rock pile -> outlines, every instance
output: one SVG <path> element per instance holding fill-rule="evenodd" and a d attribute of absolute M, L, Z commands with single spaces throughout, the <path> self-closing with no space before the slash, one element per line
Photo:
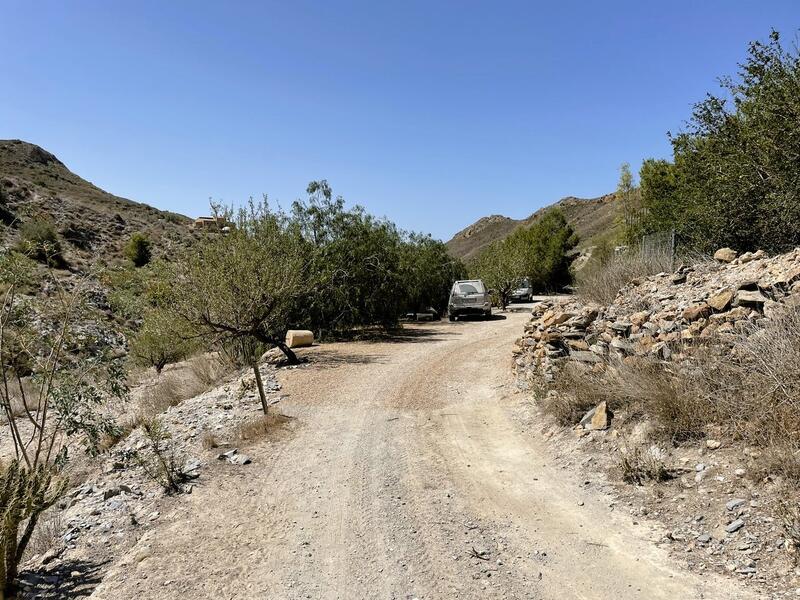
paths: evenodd
<path fill-rule="evenodd" d="M 645 517 L 662 525 L 662 544 L 684 557 L 689 568 L 698 572 L 714 571 L 732 574 L 773 598 L 800 596 L 800 571 L 794 564 L 797 548 L 775 507 L 788 497 L 780 477 L 768 471 L 759 460 L 764 451 L 727 436 L 717 423 L 705 426 L 705 439 L 676 444 L 652 436 L 647 418 L 622 414 L 619 423 L 611 423 L 612 415 L 605 401 L 601 401 L 570 428 L 553 427 L 558 454 L 566 461 L 584 461 L 586 478 L 607 471 L 617 481 L 621 457 L 656 440 L 645 452 L 656 458 L 668 476 L 658 483 L 616 484 L 616 499 L 621 509 L 627 504 L 633 518 Z M 763 251 L 739 255 L 727 248 L 717 252 L 713 261 L 692 265 L 681 265 L 676 271 L 632 280 L 608 306 L 584 303 L 575 297 L 556 297 L 536 304 L 514 349 L 514 364 L 519 388 L 556 395 L 562 392 L 557 386 L 548 386 L 567 365 L 575 364 L 588 373 L 611 374 L 619 362 L 636 366 L 648 359 L 668 364 L 669 371 L 679 373 L 686 360 L 703 347 L 725 356 L 742 338 L 789 306 L 800 306 L 800 249 L 770 258 Z"/>
<path fill-rule="evenodd" d="M 520 387 L 530 389 L 552 381 L 555 371 L 566 361 L 576 361 L 600 370 L 609 358 L 625 359 L 630 356 L 651 356 L 660 360 L 677 360 L 705 341 L 730 346 L 751 325 L 771 316 L 783 305 L 800 303 L 800 248 L 786 254 L 769 258 L 763 251 L 738 255 L 731 249 L 722 249 L 715 254 L 716 261 L 690 265 L 681 265 L 674 273 L 662 273 L 632 281 L 620 291 L 613 304 L 606 306 L 585 304 L 573 297 L 563 297 L 537 303 L 514 350 L 515 367 Z"/>

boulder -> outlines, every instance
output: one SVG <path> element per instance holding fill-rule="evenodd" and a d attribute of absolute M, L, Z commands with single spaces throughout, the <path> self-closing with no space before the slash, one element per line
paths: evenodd
<path fill-rule="evenodd" d="M 725 247 L 717 250 L 714 254 L 713 258 L 719 262 L 730 263 L 737 258 L 737 252 L 730 248 Z"/>
<path fill-rule="evenodd" d="M 569 354 L 569 359 L 574 361 L 586 363 L 597 363 L 601 360 L 599 356 L 593 352 L 589 351 L 574 351 Z"/>
<path fill-rule="evenodd" d="M 308 330 L 288 330 L 286 336 L 285 343 L 290 348 L 294 348 L 305 347 L 313 345 L 314 337 L 313 332 Z"/>
<path fill-rule="evenodd" d="M 735 296 L 735 303 L 739 306 L 747 306 L 759 308 L 766 302 L 767 298 L 761 294 L 761 292 L 757 290 L 739 290 Z"/>
<path fill-rule="evenodd" d="M 588 411 L 580 421 L 580 425 L 586 429 L 595 430 L 604 430 L 609 427 L 613 414 L 608 408 L 606 401 L 602 401 L 595 407 Z"/>
<path fill-rule="evenodd" d="M 707 300 L 707 304 L 714 310 L 718 312 L 722 312 L 726 310 L 732 301 L 735 295 L 735 293 L 732 288 L 727 287 L 713 295 Z"/>
<path fill-rule="evenodd" d="M 579 339 L 574 340 L 570 339 L 571 340 L 567 340 L 567 344 L 571 350 L 576 351 L 589 351 L 589 344 L 585 340 Z"/>
<path fill-rule="evenodd" d="M 686 321 L 690 322 L 698 320 L 698 319 L 707 317 L 710 313 L 710 309 L 709 304 L 703 303 L 690 306 L 683 311 L 682 316 Z"/>
<path fill-rule="evenodd" d="M 618 321 L 611 324 L 610 326 L 612 330 L 621 335 L 627 335 L 630 331 L 632 324 L 631 322 L 622 321 Z"/>

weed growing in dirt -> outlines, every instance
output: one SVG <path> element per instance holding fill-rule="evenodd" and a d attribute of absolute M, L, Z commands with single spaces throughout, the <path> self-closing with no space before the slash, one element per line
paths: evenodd
<path fill-rule="evenodd" d="M 269 414 L 252 418 L 245 421 L 238 426 L 234 433 L 234 439 L 243 442 L 254 442 L 267 436 L 271 433 L 279 431 L 291 421 L 291 417 L 280 414 Z"/>
<path fill-rule="evenodd" d="M 171 435 L 159 419 L 153 418 L 142 423 L 142 428 L 148 442 L 150 454 L 145 455 L 139 452 L 134 453 L 135 460 L 143 469 L 148 478 L 157 483 L 169 494 L 183 492 L 183 485 L 188 480 L 181 467 L 182 461 L 178 458 L 174 446 L 171 442 Z"/>
<path fill-rule="evenodd" d="M 667 480 L 670 476 L 664 461 L 664 452 L 656 446 L 652 446 L 644 450 L 638 447 L 634 448 L 623 455 L 619 463 L 619 468 L 623 481 L 632 484 L 641 485 L 647 481 L 653 481 L 658 482 Z"/>
<path fill-rule="evenodd" d="M 219 441 L 213 433 L 209 431 L 205 431 L 201 436 L 200 440 L 202 448 L 206 450 L 214 449 L 219 447 L 220 445 Z"/>
<path fill-rule="evenodd" d="M 576 286 L 578 295 L 583 301 L 604 304 L 611 304 L 624 286 L 635 278 L 648 276 L 662 272 L 670 272 L 673 268 L 673 257 L 669 251 L 641 253 L 635 250 L 620 254 L 612 254 L 599 260 L 590 260 L 576 276 Z"/>

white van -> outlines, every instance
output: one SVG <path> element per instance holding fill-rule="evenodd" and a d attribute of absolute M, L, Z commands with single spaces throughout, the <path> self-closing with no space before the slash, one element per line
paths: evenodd
<path fill-rule="evenodd" d="M 488 319 L 491 315 L 491 299 L 490 294 L 481 280 L 464 280 L 455 282 L 451 291 L 448 305 L 449 321 L 455 321 L 459 316 L 472 315 L 478 315 Z"/>

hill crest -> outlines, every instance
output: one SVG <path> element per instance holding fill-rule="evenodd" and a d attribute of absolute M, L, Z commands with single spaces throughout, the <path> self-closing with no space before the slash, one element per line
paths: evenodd
<path fill-rule="evenodd" d="M 500 215 L 492 215 L 482 218 L 455 234 L 446 244 L 452 256 L 468 261 L 476 257 L 488 245 L 506 237 L 519 227 L 529 227 L 550 208 L 557 207 L 563 211 L 568 221 L 580 236 L 579 249 L 590 247 L 596 238 L 614 229 L 617 206 L 614 193 L 588 199 L 569 196 L 564 198 L 551 205 L 539 209 L 525 219 L 514 219 Z"/>

